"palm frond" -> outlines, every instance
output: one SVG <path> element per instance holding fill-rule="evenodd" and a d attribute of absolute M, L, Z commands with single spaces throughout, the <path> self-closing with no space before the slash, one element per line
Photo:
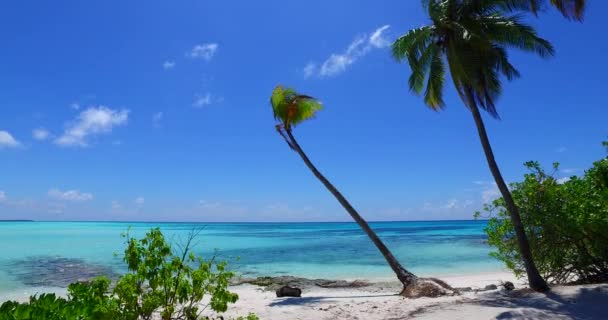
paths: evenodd
<path fill-rule="evenodd" d="M 478 80 L 473 83 L 473 89 L 475 92 L 475 96 L 479 106 L 493 117 L 498 119 L 499 117 L 495 104 L 495 102 L 502 92 L 502 85 L 497 72 L 496 69 L 490 68 L 476 79 Z"/>
<path fill-rule="evenodd" d="M 582 21 L 584 17 L 584 12 L 586 8 L 586 0 L 549 0 L 549 4 L 556 8 L 565 18 Z M 507 11 L 528 11 L 536 15 L 546 6 L 546 1 L 542 0 L 488 0 L 492 2 L 503 2 L 498 4 L 498 6 Z M 483 3 L 487 1 L 479 1 Z"/>
<path fill-rule="evenodd" d="M 527 11 L 532 12 L 535 16 L 540 11 L 543 5 L 544 0 L 496 0 L 496 6 L 506 11 Z"/>
<path fill-rule="evenodd" d="M 440 48 L 436 45 L 432 45 L 429 49 L 431 57 L 431 60 L 429 68 L 427 83 L 424 99 L 425 103 L 434 110 L 442 109 L 445 105 L 443 98 L 443 90 L 445 78 L 445 67 L 441 55 Z"/>
<path fill-rule="evenodd" d="M 398 38 L 392 45 L 392 52 L 395 59 L 400 62 L 411 57 L 419 58 L 424 49 L 432 39 L 433 27 L 429 26 L 413 29 L 406 34 Z"/>
<path fill-rule="evenodd" d="M 428 45 L 418 59 L 412 56 L 408 56 L 408 61 L 412 72 L 409 79 L 409 85 L 410 89 L 417 94 L 419 94 L 423 91 L 424 87 L 424 81 L 426 77 L 434 55 L 436 50 L 436 46 L 432 45 Z"/>
<path fill-rule="evenodd" d="M 584 17 L 584 13 L 586 6 L 586 0 L 550 0 L 550 3 L 565 17 L 569 19 L 571 18 L 580 21 L 582 21 Z"/>
<path fill-rule="evenodd" d="M 550 42 L 538 36 L 534 28 L 521 22 L 521 16 L 517 15 L 509 16 L 491 15 L 479 18 L 476 23 L 480 24 L 483 31 L 479 35 L 480 37 L 497 44 L 533 52 L 542 57 L 552 56 L 554 53 L 554 49 Z"/>
<path fill-rule="evenodd" d="M 277 85 L 273 91 L 270 100 L 275 119 L 281 122 L 285 128 L 291 128 L 315 116 L 316 112 L 322 109 L 322 104 L 316 99 L 310 96 L 297 93 L 293 88 L 285 88 L 281 85 Z"/>

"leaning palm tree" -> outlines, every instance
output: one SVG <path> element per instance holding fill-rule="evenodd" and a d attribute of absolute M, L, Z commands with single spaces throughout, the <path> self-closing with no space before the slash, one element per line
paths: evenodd
<path fill-rule="evenodd" d="M 574 19 L 582 22 L 586 4 L 586 0 L 549 0 L 549 3 L 553 6 L 565 17 L 569 19 Z M 519 9 L 528 10 L 532 12 L 536 15 L 542 8 L 545 3 L 545 0 L 509 0 L 511 1 L 504 1 L 507 2 L 507 8 L 516 10 Z"/>
<path fill-rule="evenodd" d="M 424 95 L 424 102 L 432 109 L 438 111 L 444 107 L 443 93 L 446 76 L 446 64 L 456 90 L 473 117 L 490 170 L 505 202 L 515 230 L 521 256 L 525 266 L 530 287 L 537 291 L 547 291 L 548 287 L 534 263 L 528 240 L 523 227 L 518 209 L 497 165 L 481 114 L 480 109 L 485 111 L 494 118 L 498 118 L 495 102 L 502 90 L 500 76 L 504 76 L 509 81 L 519 76 L 519 71 L 508 61 L 507 48 L 513 48 L 535 53 L 543 57 L 551 56 L 554 52 L 551 44 L 538 36 L 533 28 L 521 22 L 520 16 L 510 14 L 505 9 L 506 0 L 425 0 L 425 5 L 431 20 L 430 25 L 411 30 L 396 40 L 392 48 L 394 57 L 399 61 L 407 60 L 412 71 L 409 81 L 409 88 L 416 93 Z"/>
<path fill-rule="evenodd" d="M 293 134 L 293 128 L 303 122 L 314 117 L 316 112 L 322 108 L 321 102 L 312 97 L 298 93 L 293 89 L 278 85 L 274 90 L 270 100 L 275 119 L 279 122 L 276 126 L 278 132 L 287 143 L 290 148 L 298 154 L 317 179 L 324 185 L 363 230 L 382 254 L 404 288 L 400 294 L 408 297 L 437 296 L 447 294 L 454 290 L 444 282 L 433 278 L 420 278 L 404 268 L 369 225 L 337 189 L 314 165 L 302 149 Z"/>

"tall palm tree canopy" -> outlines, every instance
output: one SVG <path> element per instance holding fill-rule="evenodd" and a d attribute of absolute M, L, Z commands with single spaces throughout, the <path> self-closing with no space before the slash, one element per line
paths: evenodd
<path fill-rule="evenodd" d="M 584 11 L 586 7 L 586 0 L 549 0 L 550 4 L 556 8 L 563 16 L 570 19 L 571 18 L 581 21 L 583 19 Z M 545 0 L 511 0 L 509 4 L 513 9 L 518 9 L 529 10 L 536 14 L 540 10 L 545 3 Z"/>
<path fill-rule="evenodd" d="M 302 122 L 314 117 L 316 112 L 322 109 L 322 104 L 316 99 L 312 97 L 297 93 L 293 88 L 285 88 L 281 85 L 278 85 L 273 91 L 270 101 L 273 109 L 275 119 L 279 121 L 288 129 Z"/>
<path fill-rule="evenodd" d="M 549 0 L 550 5 L 554 7 L 565 17 L 570 19 L 572 18 L 579 21 L 582 21 L 586 7 L 586 0 Z M 530 11 L 535 15 L 544 8 L 546 4 L 546 0 L 515 0 L 491 1 L 484 0 L 488 2 L 502 2 L 502 4 L 498 4 L 504 9 L 510 11 L 514 11 L 521 10 Z M 422 0 L 423 6 L 427 7 L 430 0 Z"/>
<path fill-rule="evenodd" d="M 538 36 L 533 28 L 522 22 L 522 16 L 508 9 L 517 1 L 511 0 L 424 0 L 432 24 L 412 30 L 395 41 L 392 48 L 394 57 L 399 61 L 407 60 L 412 71 L 409 81 L 409 88 L 418 94 L 424 93 L 424 102 L 435 111 L 444 107 L 443 93 L 446 76 L 446 63 L 457 91 L 464 100 L 465 95 L 472 96 L 475 103 L 494 117 L 499 117 L 494 102 L 501 92 L 501 75 L 509 80 L 519 77 L 519 71 L 509 62 L 507 49 L 513 48 L 535 53 L 543 57 L 553 56 L 554 50 L 551 44 Z"/>

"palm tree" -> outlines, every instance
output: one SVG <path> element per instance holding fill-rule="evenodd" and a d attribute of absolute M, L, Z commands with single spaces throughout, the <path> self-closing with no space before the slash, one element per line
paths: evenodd
<path fill-rule="evenodd" d="M 491 172 L 505 202 L 514 226 L 521 256 L 524 263 L 530 287 L 537 291 L 547 291 L 548 287 L 535 265 L 518 209 L 496 163 L 490 142 L 479 109 L 487 111 L 491 117 L 498 118 L 495 102 L 501 92 L 501 75 L 510 80 L 519 77 L 519 71 L 508 61 L 507 48 L 513 48 L 535 53 L 543 57 L 552 56 L 554 51 L 551 44 L 537 35 L 534 29 L 520 21 L 520 16 L 507 14 L 505 7 L 509 0 L 426 0 L 425 4 L 432 23 L 426 26 L 411 30 L 396 40 L 392 48 L 394 57 L 400 62 L 406 58 L 412 71 L 409 81 L 409 88 L 417 94 L 423 94 L 425 103 L 436 112 L 444 107 L 443 93 L 446 76 L 446 63 L 457 92 L 474 119 L 482 146 Z"/>
<path fill-rule="evenodd" d="M 565 17 L 569 19 L 574 19 L 582 22 L 587 0 L 549 0 L 549 3 L 553 6 Z M 536 15 L 542 8 L 545 3 L 545 0 L 506 0 L 506 8 L 512 10 L 528 10 Z"/>
<path fill-rule="evenodd" d="M 270 100 L 275 119 L 280 123 L 276 125 L 277 131 L 284 139 L 292 150 L 297 152 L 306 165 L 337 200 L 363 230 L 382 254 L 404 288 L 401 294 L 409 297 L 432 296 L 437 296 L 449 293 L 452 289 L 443 281 L 436 279 L 418 277 L 403 267 L 369 225 L 329 180 L 315 167 L 298 143 L 292 131 L 295 126 L 314 117 L 316 112 L 322 108 L 321 103 L 313 97 L 297 93 L 294 89 L 288 88 L 278 85 L 274 90 Z"/>

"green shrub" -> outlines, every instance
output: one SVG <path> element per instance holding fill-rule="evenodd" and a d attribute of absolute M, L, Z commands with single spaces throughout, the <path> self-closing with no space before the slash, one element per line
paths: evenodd
<path fill-rule="evenodd" d="M 247 317 L 239 317 L 235 320 L 260 320 L 258 316 L 252 313 L 249 313 Z"/>
<path fill-rule="evenodd" d="M 83 319 L 87 315 L 74 307 L 69 305 L 68 301 L 62 298 L 57 297 L 53 294 L 41 294 L 43 295 L 30 297 L 29 303 L 22 304 L 11 301 L 7 301 L 0 306 L 0 319 L 5 320 L 38 319 L 45 320 L 50 319 L 54 320 Z M 83 317 L 79 318 L 80 314 Z"/>
<path fill-rule="evenodd" d="M 162 319 L 196 320 L 201 318 L 201 314 L 207 307 L 216 312 L 225 312 L 230 304 L 238 301 L 238 296 L 227 289 L 234 274 L 227 270 L 225 262 L 216 262 L 214 258 L 207 260 L 195 256 L 191 251 L 196 232 L 191 233 L 186 242 L 177 248 L 172 248 L 158 228 L 149 231 L 143 239 L 131 238 L 128 233 L 124 234 L 127 246 L 123 258 L 128 268 L 128 273 L 120 277 L 114 288 L 110 290 L 111 281 L 104 277 L 97 278 L 88 283 L 74 283 L 69 286 L 67 299 L 50 294 L 31 297 L 29 303 L 5 302 L 0 307 L 0 320 L 73 320 L 77 319 L 128 320 L 150 319 L 156 314 Z M 254 320 L 259 319 L 251 313 L 245 320 Z M 207 301 L 204 306 L 201 301 Z"/>
<path fill-rule="evenodd" d="M 147 319 L 156 312 L 160 312 L 161 319 L 197 319 L 200 315 L 199 303 L 205 296 L 210 295 L 210 309 L 219 312 L 226 311 L 229 303 L 237 302 L 238 296 L 226 290 L 234 273 L 226 270 L 226 263 L 198 258 L 190 251 L 195 234 L 190 235 L 180 252 L 174 253 L 159 229 L 153 229 L 141 240 L 134 239 L 125 234 L 127 242 L 124 258 L 130 272 L 119 279 L 114 290 L 115 295 L 120 302 L 120 313 L 126 315 L 126 319 L 137 319 L 137 315 Z"/>
<path fill-rule="evenodd" d="M 103 320 L 120 319 L 117 312 L 117 301 L 106 294 L 110 285 L 110 281 L 106 278 L 100 277 L 88 283 L 73 283 L 68 288 L 68 299 L 58 297 L 54 294 L 45 294 L 30 297 L 29 302 L 21 304 L 13 301 L 7 301 L 0 306 L 0 320 L 22 320 L 29 319 L 52 320 L 95 319 Z"/>
<path fill-rule="evenodd" d="M 573 176 L 567 181 L 558 181 L 550 174 L 544 171 L 537 162 L 529 162 L 525 164 L 530 171 L 522 181 L 511 185 L 512 195 L 519 208 L 523 223 L 528 236 L 534 260 L 541 274 L 551 283 L 586 282 L 608 281 L 608 158 L 596 162 L 580 177 Z M 489 244 L 496 249 L 491 255 L 502 261 L 518 276 L 525 275 L 524 265 L 520 257 L 513 227 L 503 200 L 500 198 L 485 206 L 484 210 L 492 216 L 486 229 Z M 555 163 L 553 168 L 557 172 L 559 164 Z"/>

